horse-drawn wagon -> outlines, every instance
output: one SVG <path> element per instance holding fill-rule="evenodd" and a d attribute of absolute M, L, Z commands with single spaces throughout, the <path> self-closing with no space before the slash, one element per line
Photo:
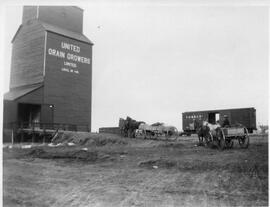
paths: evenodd
<path fill-rule="evenodd" d="M 217 145 L 222 151 L 225 148 L 232 148 L 234 143 L 234 140 L 238 140 L 238 142 L 241 148 L 248 148 L 249 144 L 249 137 L 248 130 L 247 128 L 243 126 L 225 127 L 216 127 L 215 129 L 211 129 L 211 128 L 207 126 L 203 126 L 198 132 L 199 140 L 200 143 L 204 143 L 207 146 Z"/>
<path fill-rule="evenodd" d="M 151 125 L 144 123 L 146 122 L 141 121 L 137 121 L 129 117 L 125 118 L 127 119 L 120 118 L 119 123 L 119 130 L 121 135 L 125 137 L 128 137 L 132 138 L 139 137 L 151 139 L 156 139 L 160 136 L 164 136 L 167 138 L 174 136 L 172 135 L 177 136 L 178 134 L 177 128 L 173 126 L 167 125 L 163 123 L 158 122 Z"/>
<path fill-rule="evenodd" d="M 152 139 L 157 139 L 157 137 L 162 136 L 166 136 L 164 137 L 169 138 L 173 136 L 178 134 L 176 127 L 163 124 L 164 123 L 157 123 L 150 125 L 143 123 L 139 125 L 137 132 L 138 136 L 141 136 L 145 138 Z"/>

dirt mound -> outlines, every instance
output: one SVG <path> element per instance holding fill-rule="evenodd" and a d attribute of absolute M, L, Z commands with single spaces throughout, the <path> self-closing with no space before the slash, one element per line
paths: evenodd
<path fill-rule="evenodd" d="M 126 145 L 127 143 L 127 141 L 122 139 L 123 138 L 113 137 L 104 137 L 100 136 L 102 137 L 96 137 L 91 139 L 87 142 L 85 143 L 88 144 L 92 143 L 95 144 L 97 146 L 103 146 L 109 144 L 115 144 Z"/>
<path fill-rule="evenodd" d="M 46 150 L 41 149 L 37 148 L 39 149 L 34 149 L 24 155 L 26 157 L 36 158 L 47 159 L 66 159 L 77 160 L 94 162 L 101 161 L 112 160 L 113 158 L 109 155 L 101 153 L 99 153 L 96 151 L 76 150 L 77 151 L 65 150 L 64 147 L 61 151 L 61 149 L 45 151 Z"/>
<path fill-rule="evenodd" d="M 138 166 L 142 167 L 151 168 L 172 168 L 176 166 L 177 166 L 177 162 L 176 161 L 161 159 L 155 159 L 157 160 L 152 160 L 142 161 L 138 163 Z"/>
<path fill-rule="evenodd" d="M 57 136 L 51 141 L 55 144 L 60 144 L 58 143 L 66 144 L 71 142 L 77 144 L 84 142 L 84 141 L 90 137 L 90 133 L 84 132 L 64 132 L 57 134 Z"/>
<path fill-rule="evenodd" d="M 52 142 L 55 144 L 59 144 L 60 143 L 65 144 L 72 143 L 82 145 L 86 145 L 103 146 L 109 144 L 115 144 L 126 145 L 127 143 L 127 141 L 123 138 L 117 135 L 111 134 L 94 133 L 82 132 L 62 132 L 64 133 L 59 133 L 57 137 L 56 136 Z"/>

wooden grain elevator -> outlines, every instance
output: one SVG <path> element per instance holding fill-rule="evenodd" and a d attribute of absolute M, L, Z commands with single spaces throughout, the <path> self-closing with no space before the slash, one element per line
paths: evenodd
<path fill-rule="evenodd" d="M 67 130 L 87 131 L 91 131 L 92 74 L 92 43 L 87 37 L 83 35 L 83 9 L 73 6 L 24 6 L 23 11 L 22 22 L 12 40 L 12 54 L 9 91 L 4 96 L 4 112 L 3 121 L 5 130 L 12 126 L 17 125 L 41 127 L 41 126 L 51 128 L 63 127 Z"/>

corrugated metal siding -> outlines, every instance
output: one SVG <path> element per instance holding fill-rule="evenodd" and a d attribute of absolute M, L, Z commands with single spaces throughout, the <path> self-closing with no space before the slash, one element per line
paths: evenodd
<path fill-rule="evenodd" d="M 13 42 L 12 55 L 11 69 L 10 82 L 10 88 L 39 83 L 43 81 L 43 71 L 44 47 L 45 33 L 43 28 L 38 22 L 34 21 L 21 27 L 16 36 Z"/>
<path fill-rule="evenodd" d="M 76 45 L 78 45 L 81 49 L 80 55 L 85 57 L 89 57 L 92 62 L 92 50 L 91 45 L 77 41 L 52 33 L 48 32 L 47 37 L 46 71 L 44 93 L 44 99 L 45 103 L 53 103 L 55 111 L 54 112 L 54 122 L 59 123 L 64 123 L 80 125 L 89 124 L 87 125 L 91 126 L 91 104 L 92 68 L 92 64 L 81 64 L 77 62 L 77 67 L 79 74 L 70 73 L 61 71 L 61 68 L 65 67 L 64 64 L 65 59 L 59 58 L 48 54 L 48 48 L 58 48 L 63 51 L 60 46 L 62 41 Z"/>

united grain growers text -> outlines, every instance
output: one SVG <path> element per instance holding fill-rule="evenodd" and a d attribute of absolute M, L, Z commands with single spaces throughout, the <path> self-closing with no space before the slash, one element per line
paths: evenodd
<path fill-rule="evenodd" d="M 48 55 L 50 55 L 54 56 L 58 58 L 65 59 L 64 61 L 64 65 L 70 67 L 74 68 L 72 69 L 63 68 L 60 70 L 67 72 L 73 72 L 78 73 L 78 71 L 73 71 L 76 67 L 77 69 L 77 65 L 76 63 L 90 64 L 90 58 L 84 57 L 80 55 L 79 56 L 81 49 L 79 46 L 64 42 L 61 42 L 61 49 L 63 50 L 59 50 L 54 48 L 48 48 Z M 69 61 L 74 61 L 72 62 L 67 62 Z"/>

